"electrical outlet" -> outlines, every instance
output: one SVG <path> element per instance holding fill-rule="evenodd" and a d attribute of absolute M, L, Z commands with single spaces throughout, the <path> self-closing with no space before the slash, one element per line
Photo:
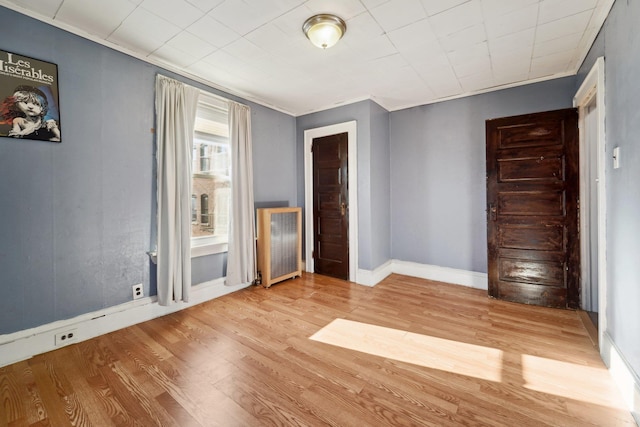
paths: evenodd
<path fill-rule="evenodd" d="M 55 334 L 55 346 L 58 347 L 70 344 L 77 341 L 77 329 L 71 329 L 61 332 Z"/>
<path fill-rule="evenodd" d="M 144 296 L 143 289 L 143 285 L 141 284 L 137 284 L 132 286 L 133 295 L 133 299 L 135 300 L 143 297 Z"/>

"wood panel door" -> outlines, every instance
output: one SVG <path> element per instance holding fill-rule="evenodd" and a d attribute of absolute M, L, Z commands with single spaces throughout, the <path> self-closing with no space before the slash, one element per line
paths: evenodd
<path fill-rule="evenodd" d="M 579 308 L 579 268 L 578 198 L 579 192 L 578 161 L 578 114 L 576 109 L 561 110 L 490 120 L 486 121 L 487 163 L 488 279 L 490 296 L 508 301 L 560 308 Z"/>
<path fill-rule="evenodd" d="M 314 248 L 314 272 L 346 280 L 349 280 L 349 249 L 348 196 L 348 133 L 343 133 L 313 139 L 312 149 L 313 155 L 313 184 Z"/>

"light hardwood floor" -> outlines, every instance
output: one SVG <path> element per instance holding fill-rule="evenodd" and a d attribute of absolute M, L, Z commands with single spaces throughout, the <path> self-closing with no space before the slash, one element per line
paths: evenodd
<path fill-rule="evenodd" d="M 488 299 L 484 291 L 397 275 L 390 276 L 374 288 L 305 273 L 304 277 L 275 284 L 269 290 L 255 286 L 192 308 L 0 368 L 0 426 L 253 426 L 272 425 L 295 426 L 547 426 L 635 426 L 576 312 L 526 306 Z"/>

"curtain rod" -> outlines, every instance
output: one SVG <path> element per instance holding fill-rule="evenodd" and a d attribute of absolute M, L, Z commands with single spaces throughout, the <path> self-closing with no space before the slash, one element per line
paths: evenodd
<path fill-rule="evenodd" d="M 208 90 L 202 89 L 184 82 L 165 75 L 161 73 L 156 74 L 161 77 L 166 79 L 173 80 L 180 83 L 194 88 L 199 90 L 201 94 L 205 94 L 207 96 L 226 103 L 233 102 L 244 106 L 250 108 L 249 106 L 243 103 L 235 101 L 213 93 Z M 206 104 L 212 107 L 223 109 L 216 105 L 210 104 Z"/>

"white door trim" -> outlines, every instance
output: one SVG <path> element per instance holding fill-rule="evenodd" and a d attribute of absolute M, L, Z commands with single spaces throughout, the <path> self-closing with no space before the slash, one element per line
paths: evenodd
<path fill-rule="evenodd" d="M 358 249 L 358 217 L 357 186 L 357 121 L 352 121 L 343 123 L 305 130 L 304 135 L 305 189 L 305 267 L 307 272 L 314 272 L 314 261 L 311 254 L 314 246 L 313 215 L 313 156 L 311 148 L 313 139 L 346 132 L 348 136 L 348 199 L 349 207 L 348 211 L 349 229 L 349 280 L 357 283 Z"/>
<path fill-rule="evenodd" d="M 604 343 L 604 334 L 607 329 L 606 306 L 607 287 L 606 230 L 606 166 L 605 101 L 605 63 L 603 57 L 599 57 L 576 93 L 573 104 L 579 111 L 579 128 L 584 130 L 584 122 L 585 108 L 592 102 L 595 96 L 597 111 L 597 169 L 599 179 L 597 185 L 598 204 L 597 208 L 598 222 L 598 327 L 599 342 Z M 585 174 L 586 166 L 585 143 L 584 132 L 580 131 L 580 201 L 581 209 L 588 209 L 589 195 Z M 586 269 L 585 265 L 588 248 L 586 246 L 588 230 L 584 214 L 580 218 L 581 260 L 582 272 Z M 603 347 L 601 343 L 600 350 L 602 356 Z"/>

